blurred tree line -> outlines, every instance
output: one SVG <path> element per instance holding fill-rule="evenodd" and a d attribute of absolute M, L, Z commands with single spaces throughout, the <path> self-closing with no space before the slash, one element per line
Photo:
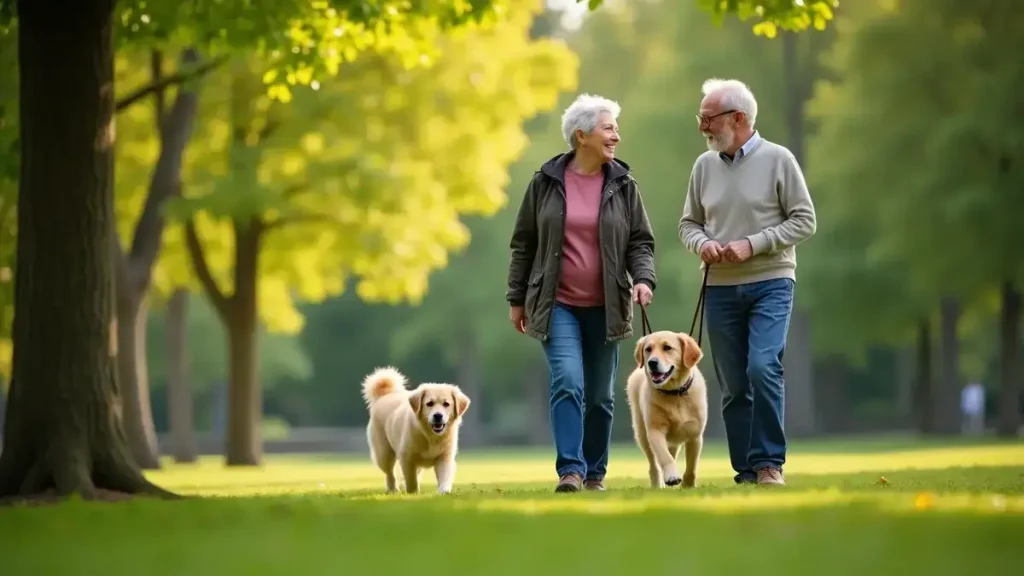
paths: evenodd
<path fill-rule="evenodd" d="M 786 359 L 788 383 L 787 422 L 794 435 L 913 428 L 932 433 L 960 433 L 960 389 L 970 380 L 985 384 L 989 419 L 1002 434 L 1016 434 L 1021 411 L 1020 322 L 1024 258 L 1014 249 L 1022 203 L 1020 109 L 1013 97 L 1024 77 L 1000 55 L 1020 45 L 1024 8 L 993 2 L 974 3 L 874 0 L 840 8 L 834 27 L 799 35 L 783 33 L 773 39 L 750 34 L 746 25 L 733 19 L 716 28 L 690 3 L 644 2 L 607 5 L 571 35 L 540 23 L 534 33 L 564 35 L 581 62 L 578 92 L 597 92 L 623 104 L 621 157 L 634 166 L 659 242 L 656 253 L 660 282 L 652 312 L 655 328 L 687 329 L 699 286 L 697 258 L 685 252 L 674 235 L 690 166 L 703 147 L 692 118 L 700 100 L 700 82 L 711 76 L 743 78 L 760 100 L 760 134 L 790 147 L 804 166 L 822 223 L 819 234 L 799 251 L 798 306 Z M 364 418 L 356 387 L 360 377 L 378 364 L 398 363 L 416 379 L 456 380 L 478 399 L 474 416 L 488 425 L 467 437 L 497 441 L 547 441 L 546 370 L 539 345 L 509 328 L 503 299 L 509 229 L 525 183 L 539 164 L 564 147 L 558 133 L 558 112 L 575 94 L 565 93 L 556 110 L 529 123 L 530 146 L 511 170 L 508 204 L 493 218 L 468 220 L 473 242 L 430 280 L 430 292 L 419 306 L 379 307 L 346 296 L 304 309 L 308 324 L 300 337 L 312 363 L 312 375 L 266 393 L 280 415 L 295 423 L 360 426 Z M 621 381 L 631 367 L 631 350 L 623 345 Z M 617 438 L 628 438 L 628 419 L 619 411 Z"/>
<path fill-rule="evenodd" d="M 691 162 L 704 148 L 692 120 L 702 80 L 712 76 L 743 78 L 760 98 L 760 133 L 793 149 L 805 168 L 822 224 L 819 235 L 799 250 L 798 306 L 786 359 L 789 388 L 786 419 L 796 435 L 915 427 L 928 432 L 959 432 L 959 391 L 968 379 L 982 381 L 989 392 L 989 414 L 1007 434 L 1019 427 L 1020 284 L 1022 258 L 1011 249 L 1020 195 L 1012 192 L 1019 176 L 1010 122 L 1015 116 L 1012 102 L 993 95 L 1010 94 L 1019 79 L 994 56 L 1019 41 L 995 10 L 906 0 L 869 2 L 840 8 L 834 27 L 804 34 L 752 35 L 747 24 L 729 19 L 720 27 L 710 26 L 698 7 L 687 3 L 641 2 L 608 5 L 588 17 L 579 31 L 561 31 L 556 12 L 535 21 L 534 36 L 563 36 L 580 60 L 578 88 L 617 99 L 623 106 L 621 156 L 635 167 L 659 242 L 656 253 L 660 282 L 652 312 L 656 328 L 686 329 L 700 280 L 695 257 L 685 253 L 674 234 Z M 265 389 L 266 410 L 295 425 L 361 426 L 364 416 L 357 389 L 359 379 L 378 364 L 397 363 L 415 380 L 457 381 L 476 398 L 468 439 L 507 442 L 547 441 L 546 370 L 538 344 L 510 330 L 503 300 L 509 228 L 525 182 L 540 163 L 564 147 L 558 132 L 559 111 L 576 93 L 567 90 L 553 110 L 527 123 L 528 147 L 510 169 L 507 204 L 492 217 L 466 219 L 472 241 L 430 278 L 430 291 L 420 304 L 368 305 L 353 293 L 298 307 L 306 321 L 296 352 L 308 360 L 309 372 L 281 373 L 278 384 Z M 163 400 L 153 406 L 160 429 L 165 425 Z M 622 377 L 631 369 L 630 350 L 623 346 Z M 628 437 L 628 421 L 619 417 L 617 437 Z"/>

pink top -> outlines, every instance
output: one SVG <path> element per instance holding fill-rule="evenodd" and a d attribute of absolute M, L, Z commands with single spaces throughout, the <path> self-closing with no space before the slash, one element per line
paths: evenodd
<path fill-rule="evenodd" d="M 572 306 L 600 306 L 604 304 L 604 292 L 602 262 L 600 254 L 598 225 L 604 175 L 602 171 L 592 175 L 582 175 L 567 167 L 565 173 L 566 208 L 564 238 L 561 261 L 561 272 L 556 298 L 558 302 Z"/>

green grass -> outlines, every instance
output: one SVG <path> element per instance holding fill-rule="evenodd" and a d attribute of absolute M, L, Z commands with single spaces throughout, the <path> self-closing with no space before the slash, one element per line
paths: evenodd
<path fill-rule="evenodd" d="M 71 502 L 51 507 L 0 509 L 0 574 L 33 575 L 102 573 L 139 575 L 316 574 L 510 575 L 659 573 L 705 575 L 748 573 L 800 575 L 885 574 L 1009 574 L 1019 572 L 1024 528 L 1024 443 L 919 442 L 881 437 L 875 440 L 804 442 L 792 446 L 785 488 L 735 487 L 722 445 L 708 445 L 696 490 L 646 489 L 646 463 L 633 445 L 613 448 L 607 493 L 554 495 L 551 450 L 507 450 L 461 454 L 455 495 L 436 497 L 432 472 L 424 472 L 424 495 L 382 495 L 382 475 L 363 458 L 318 456 L 270 457 L 262 468 L 225 470 L 216 458 L 192 466 L 171 466 L 149 475 L 155 482 L 182 493 L 204 495 L 209 498 L 172 502 L 138 501 L 114 504 Z"/>

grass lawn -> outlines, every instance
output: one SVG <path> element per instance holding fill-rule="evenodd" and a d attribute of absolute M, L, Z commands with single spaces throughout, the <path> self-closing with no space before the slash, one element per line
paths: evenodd
<path fill-rule="evenodd" d="M 607 493 L 554 495 L 551 450 L 509 450 L 462 454 L 454 495 L 436 497 L 432 472 L 424 472 L 424 495 L 384 497 L 382 475 L 363 458 L 275 456 L 259 469 L 224 470 L 217 458 L 191 466 L 170 466 L 149 476 L 163 487 L 208 498 L 171 502 L 136 501 L 116 504 L 70 502 L 57 506 L 0 509 L 0 575 L 116 574 L 141 575 L 383 574 L 454 575 L 628 574 L 628 570 L 666 574 L 707 575 L 747 573 L 799 575 L 884 574 L 1012 574 L 1021 571 L 1024 548 L 1024 443 L 921 443 L 905 439 L 796 442 L 786 467 L 788 485 L 782 489 L 733 486 L 723 445 L 712 442 L 706 449 L 696 490 L 646 489 L 646 463 L 633 445 L 613 448 Z"/>

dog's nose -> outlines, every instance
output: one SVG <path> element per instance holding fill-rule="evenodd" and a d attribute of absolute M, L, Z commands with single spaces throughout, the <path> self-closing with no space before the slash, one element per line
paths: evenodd
<path fill-rule="evenodd" d="M 438 413 L 434 413 L 432 416 L 433 421 L 438 422 L 442 422 L 443 418 L 442 414 Z"/>
<path fill-rule="evenodd" d="M 657 370 L 659 366 L 659 363 L 657 359 L 649 359 L 647 363 L 649 368 L 653 370 Z"/>

